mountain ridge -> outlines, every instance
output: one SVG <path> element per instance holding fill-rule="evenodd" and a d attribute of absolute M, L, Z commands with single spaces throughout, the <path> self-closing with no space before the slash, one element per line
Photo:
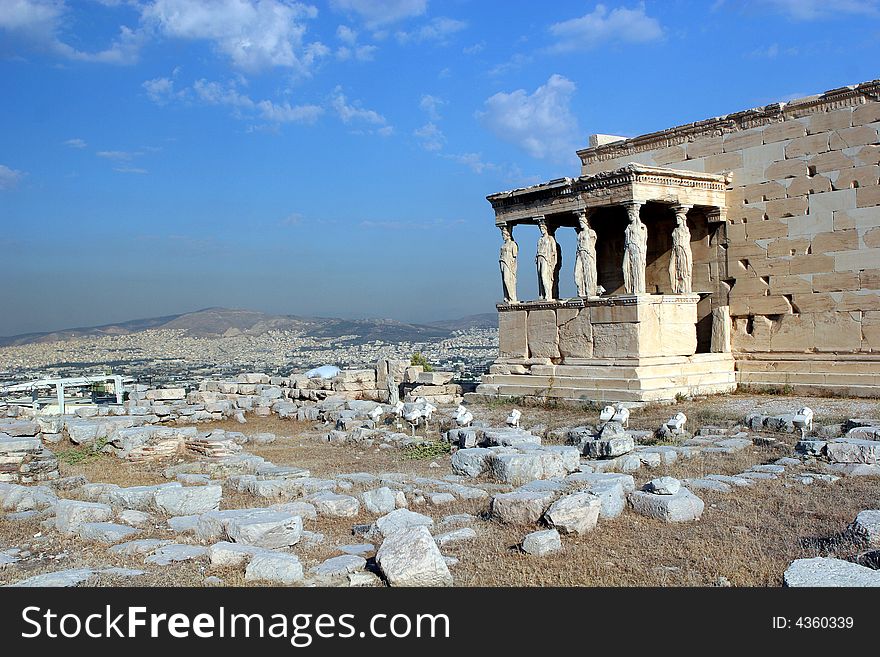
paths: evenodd
<path fill-rule="evenodd" d="M 440 339 L 450 336 L 453 331 L 471 328 L 488 328 L 497 326 L 497 316 L 493 313 L 470 315 L 462 318 L 423 323 L 412 323 L 389 319 L 346 319 L 331 317 L 310 317 L 294 315 L 275 315 L 252 310 L 211 307 L 190 312 L 158 317 L 136 319 L 94 326 L 68 328 L 54 331 L 28 333 L 10 336 L 0 336 L 0 346 L 12 346 L 63 341 L 83 337 L 93 337 L 130 335 L 152 329 L 178 329 L 193 337 L 232 337 L 238 335 L 260 335 L 272 330 L 301 330 L 306 336 L 332 338 L 351 334 L 365 342 L 376 340 L 391 341 L 415 341 L 427 339 Z"/>

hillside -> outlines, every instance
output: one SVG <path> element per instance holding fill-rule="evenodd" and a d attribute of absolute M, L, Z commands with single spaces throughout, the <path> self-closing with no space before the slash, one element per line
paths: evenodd
<path fill-rule="evenodd" d="M 447 338 L 453 331 L 471 328 L 488 328 L 498 326 L 495 314 L 474 315 L 458 319 L 444 320 L 423 324 L 408 323 L 387 319 L 353 319 L 306 317 L 291 315 L 276 315 L 241 309 L 209 308 L 183 314 L 141 319 L 90 327 L 80 327 L 41 333 L 30 333 L 0 338 L 0 346 L 8 346 L 52 342 L 91 336 L 127 335 L 151 329 L 173 329 L 185 331 L 186 335 L 209 338 L 239 335 L 260 335 L 273 330 L 286 330 L 299 332 L 309 337 L 332 338 L 353 334 L 362 342 L 380 340 L 388 342 Z"/>

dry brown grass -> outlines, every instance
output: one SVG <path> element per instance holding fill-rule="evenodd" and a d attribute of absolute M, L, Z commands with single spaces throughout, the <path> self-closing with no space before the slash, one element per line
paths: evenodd
<path fill-rule="evenodd" d="M 489 503 L 460 501 L 441 507 L 422 506 L 414 509 L 438 519 L 452 513 L 469 513 L 484 518 L 475 523 L 477 539 L 444 546 L 443 553 L 460 559 L 451 569 L 457 586 L 712 586 L 722 575 L 736 586 L 777 586 L 788 563 L 797 558 L 831 554 L 848 559 L 858 548 L 839 536 L 860 510 L 880 507 L 880 485 L 875 478 L 849 478 L 830 484 L 803 485 L 786 479 L 762 481 L 726 494 L 698 490 L 707 507 L 699 522 L 667 524 L 626 512 L 615 520 L 604 520 L 588 535 L 563 537 L 563 551 L 540 559 L 523 554 L 516 547 L 534 527 L 507 526 L 488 519 Z M 64 568 L 117 566 L 148 571 L 146 575 L 129 580 L 100 575 L 94 585 L 200 586 L 207 575 L 218 575 L 226 585 L 245 586 L 243 568 L 212 569 L 205 560 L 181 563 L 168 567 L 144 566 L 143 556 L 123 557 L 110 554 L 104 547 L 41 529 L 38 519 L 12 520 L 0 514 L 0 548 L 11 546 L 30 548 L 35 556 L 0 571 L 0 585 Z M 246 449 L 277 464 L 306 467 L 318 478 L 353 472 L 398 472 L 438 478 L 450 472 L 449 456 L 409 461 L 402 450 L 333 444 L 322 440 L 329 428 L 270 417 L 252 418 L 244 426 L 230 420 L 198 426 L 201 431 L 220 428 L 247 433 L 272 432 L 280 438 L 274 443 L 262 446 L 247 444 Z M 691 418 L 691 428 L 710 423 L 730 426 L 742 420 L 744 409 L 797 406 L 802 400 L 739 395 L 638 409 L 631 417 L 632 428 L 654 429 L 679 409 Z M 758 463 L 768 463 L 791 453 L 796 438 L 777 434 L 780 443 L 772 447 L 752 447 L 732 455 L 706 455 L 635 473 L 636 485 L 663 474 L 684 478 L 711 474 L 736 474 Z M 133 465 L 102 454 L 61 467 L 63 476 L 84 475 L 91 481 L 133 485 L 164 483 L 163 469 L 172 462 Z M 304 529 L 324 534 L 325 542 L 315 545 L 302 542 L 293 549 L 307 568 L 339 553 L 337 545 L 370 542 L 352 534 L 352 525 L 371 522 L 376 518 L 363 510 L 357 517 L 305 520 Z M 522 406 L 524 428 L 544 423 L 549 428 L 596 423 L 596 409 L 573 406 Z M 870 415 L 877 402 L 835 400 L 810 400 L 828 416 Z M 263 507 L 272 501 L 225 491 L 221 508 Z M 181 542 L 195 542 L 192 537 L 174 536 L 159 518 L 136 538 L 168 538 Z M 473 405 L 476 417 L 502 423 L 511 405 Z M 355 485 L 348 493 L 355 496 L 366 487 Z M 61 560 L 48 557 L 65 553 Z M 441 467 L 428 467 L 433 460 Z"/>

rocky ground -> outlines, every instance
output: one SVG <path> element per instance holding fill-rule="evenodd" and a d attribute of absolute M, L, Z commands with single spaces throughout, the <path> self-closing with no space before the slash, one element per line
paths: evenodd
<path fill-rule="evenodd" d="M 877 571 L 850 562 L 876 566 L 877 518 L 859 513 L 880 508 L 880 479 L 869 464 L 857 472 L 795 449 L 800 436 L 746 421 L 746 415 L 790 415 L 806 404 L 815 411 L 814 437 L 823 441 L 845 433 L 848 418 L 880 418 L 877 400 L 813 399 L 751 395 L 733 395 L 632 410 L 628 427 L 600 426 L 595 408 L 521 405 L 520 432 L 504 427 L 511 404 L 468 405 L 479 427 L 452 435 L 462 449 L 441 440 L 454 408 L 440 408 L 416 441 L 406 439 L 410 428 L 380 423 L 373 429 L 314 422 L 249 415 L 246 425 L 231 419 L 197 425 L 201 444 L 226 447 L 230 455 L 207 458 L 191 450 L 153 461 L 131 462 L 87 445 L 53 444 L 61 478 L 34 485 L 0 484 L 0 584 L 182 586 L 291 584 L 295 585 L 618 586 L 779 586 L 792 561 L 828 556 L 845 561 L 800 562 L 810 571 L 856 567 L 855 579 L 876 577 Z M 679 410 L 688 416 L 687 434 L 658 436 L 655 430 Z M 870 444 L 857 457 L 870 462 L 876 445 Z M 789 571 L 788 584 L 800 583 L 798 572 Z"/>

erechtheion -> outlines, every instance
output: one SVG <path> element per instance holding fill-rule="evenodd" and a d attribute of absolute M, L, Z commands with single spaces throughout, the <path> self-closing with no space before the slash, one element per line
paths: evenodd
<path fill-rule="evenodd" d="M 731 391 L 739 384 L 792 387 L 796 391 L 880 397 L 880 106 L 880 81 L 872 81 L 785 103 L 774 104 L 631 138 L 595 134 L 580 152 L 581 174 L 488 196 L 504 238 L 500 259 L 505 300 L 499 304 L 499 357 L 481 382 L 477 394 L 639 402 L 670 400 L 676 396 Z M 535 263 L 517 262 L 516 227 L 525 224 L 541 227 Z M 559 273 L 563 255 L 574 262 L 577 298 L 559 299 Z M 538 276 L 539 300 L 517 300 L 516 274 Z M 577 231 L 577 254 L 563 254 L 555 236 L 563 230 Z"/>

